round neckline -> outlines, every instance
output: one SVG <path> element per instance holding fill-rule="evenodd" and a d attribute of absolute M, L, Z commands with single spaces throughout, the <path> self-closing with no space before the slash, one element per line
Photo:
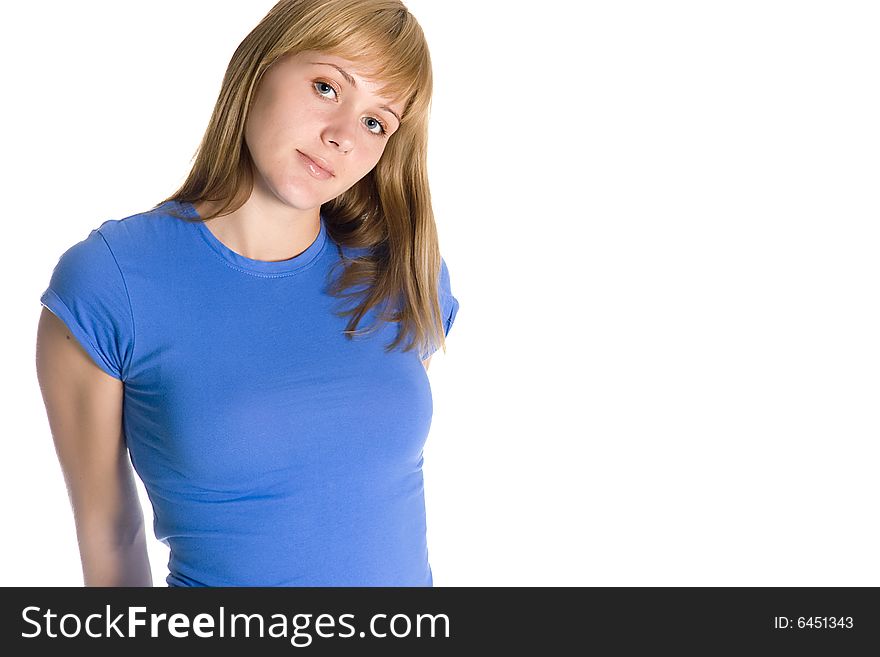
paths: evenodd
<path fill-rule="evenodd" d="M 178 201 L 177 204 L 185 216 L 199 220 L 195 222 L 197 230 L 207 245 L 227 263 L 234 268 L 250 273 L 266 275 L 288 275 L 300 272 L 312 264 L 324 250 L 328 238 L 323 215 L 319 215 L 320 224 L 319 233 L 313 242 L 301 253 L 291 258 L 280 261 L 267 261 L 252 259 L 235 252 L 218 239 L 208 228 L 204 219 L 203 221 L 192 203 Z"/>

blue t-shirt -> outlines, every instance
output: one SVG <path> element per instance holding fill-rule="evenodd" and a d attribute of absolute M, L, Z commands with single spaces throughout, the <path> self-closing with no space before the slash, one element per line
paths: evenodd
<path fill-rule="evenodd" d="M 227 248 L 202 222 L 192 223 L 170 216 L 168 209 L 197 218 L 193 204 L 171 201 L 151 211 L 105 222 L 60 257 L 40 301 L 62 320 L 99 367 L 124 383 L 123 429 L 132 464 L 144 484 L 153 509 L 155 537 L 170 547 L 168 586 L 434 586 L 427 548 L 422 463 L 433 411 L 430 381 L 421 362 L 430 352 L 384 350 L 397 333 L 397 324 L 385 323 L 379 331 L 350 340 L 342 334 L 350 317 L 338 317 L 333 311 L 352 307 L 325 292 L 331 267 L 341 258 L 336 244 L 328 234 L 322 216 L 319 236 L 304 252 L 289 260 L 272 262 L 249 259 Z M 441 269 L 439 299 L 447 335 L 458 310 L 444 259 Z M 375 315 L 375 307 L 358 327 L 363 329 Z"/>

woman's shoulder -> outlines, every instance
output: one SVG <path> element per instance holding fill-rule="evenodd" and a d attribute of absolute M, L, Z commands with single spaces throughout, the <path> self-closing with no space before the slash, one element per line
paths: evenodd
<path fill-rule="evenodd" d="M 96 229 L 107 242 L 112 249 L 131 249 L 136 250 L 147 248 L 152 244 L 161 243 L 173 232 L 186 229 L 186 224 L 192 224 L 185 219 L 190 216 L 182 205 L 171 202 L 165 202 L 155 207 L 132 214 L 104 220 Z"/>

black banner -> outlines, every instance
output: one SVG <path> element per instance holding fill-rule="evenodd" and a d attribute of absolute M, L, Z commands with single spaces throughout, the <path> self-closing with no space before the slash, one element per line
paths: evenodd
<path fill-rule="evenodd" d="M 357 650 L 381 651 L 386 654 L 446 654 L 455 649 L 513 650 L 520 654 L 568 654 L 610 649 L 616 654 L 650 654 L 672 650 L 674 654 L 712 654 L 717 650 L 742 650 L 744 654 L 865 654 L 880 647 L 880 599 L 877 588 L 713 588 L 709 587 L 651 588 L 518 587 L 476 588 L 452 587 L 418 588 L 3 588 L 1 645 L 5 654 L 22 655 L 26 649 L 83 650 L 89 655 L 114 654 L 131 646 L 190 652 L 198 646 L 214 649 L 228 643 L 231 647 L 257 650 L 254 654 L 349 654 Z"/>

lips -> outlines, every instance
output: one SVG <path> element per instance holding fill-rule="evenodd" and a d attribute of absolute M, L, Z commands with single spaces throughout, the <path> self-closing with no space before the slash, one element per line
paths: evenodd
<path fill-rule="evenodd" d="M 327 161 L 322 158 L 316 156 L 312 156 L 302 152 L 303 151 L 297 151 L 304 157 L 309 160 L 317 167 L 321 169 L 331 176 L 335 176 L 335 172 L 332 167 Z"/>

